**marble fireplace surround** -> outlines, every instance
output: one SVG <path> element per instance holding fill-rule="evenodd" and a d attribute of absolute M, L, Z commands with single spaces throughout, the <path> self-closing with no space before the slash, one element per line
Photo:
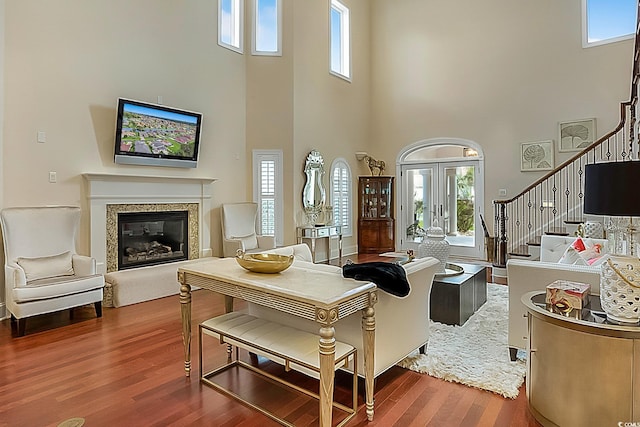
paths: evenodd
<path fill-rule="evenodd" d="M 90 226 L 90 244 L 91 256 L 97 260 L 98 272 L 102 274 L 117 270 L 117 262 L 109 252 L 114 247 L 109 229 L 109 223 L 112 227 L 118 212 L 149 210 L 153 211 L 182 210 L 189 210 L 189 231 L 191 248 L 198 248 L 197 252 L 190 250 L 189 259 L 212 256 L 211 241 L 211 184 L 216 180 L 212 178 L 196 178 L 155 176 L 102 174 L 87 173 L 83 174 L 87 184 L 87 196 L 89 204 Z"/>

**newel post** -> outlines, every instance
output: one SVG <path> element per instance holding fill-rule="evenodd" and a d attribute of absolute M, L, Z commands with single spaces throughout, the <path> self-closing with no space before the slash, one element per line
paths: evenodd
<path fill-rule="evenodd" d="M 507 256 L 507 246 L 506 223 L 506 204 L 500 201 L 494 201 L 494 210 L 496 213 L 495 220 L 496 218 L 497 234 L 498 238 L 497 247 L 497 254 L 494 265 L 503 268 L 506 266 Z"/>

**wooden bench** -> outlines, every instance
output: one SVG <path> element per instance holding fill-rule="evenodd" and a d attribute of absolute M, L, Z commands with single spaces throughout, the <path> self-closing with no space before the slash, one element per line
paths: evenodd
<path fill-rule="evenodd" d="M 235 366 L 243 367 L 319 400 L 319 395 L 264 371 L 239 359 L 238 348 L 242 348 L 252 353 L 259 354 L 285 366 L 286 371 L 293 369 L 318 378 L 320 371 L 318 346 L 319 336 L 274 322 L 269 321 L 240 312 L 231 312 L 226 314 L 206 320 L 199 325 L 199 369 L 201 381 L 259 411 L 274 420 L 285 425 L 293 425 L 265 409 L 247 401 L 234 392 L 212 381 L 211 378 L 223 371 Z M 334 406 L 344 411 L 349 415 L 336 426 L 342 426 L 357 414 L 357 361 L 356 350 L 353 346 L 336 341 L 334 370 L 347 365 L 350 358 L 354 364 L 352 391 L 352 408 L 335 402 Z M 216 369 L 204 372 L 203 363 L 203 335 L 210 335 L 218 338 L 221 344 L 229 344 L 227 363 Z M 235 346 L 235 358 L 232 357 L 233 353 L 232 346 Z"/>

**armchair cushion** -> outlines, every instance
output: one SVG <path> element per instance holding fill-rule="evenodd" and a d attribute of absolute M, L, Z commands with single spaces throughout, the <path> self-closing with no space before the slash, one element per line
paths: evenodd
<path fill-rule="evenodd" d="M 41 257 L 18 257 L 16 261 L 19 266 L 24 270 L 27 282 L 35 280 L 61 276 L 70 276 L 74 274 L 72 263 L 72 253 L 68 251 L 57 255 Z"/>
<path fill-rule="evenodd" d="M 48 278 L 44 278 L 29 282 L 27 287 L 16 287 L 12 289 L 11 296 L 16 303 L 23 303 L 41 300 L 46 300 L 63 296 L 77 294 L 94 290 L 101 290 L 104 286 L 104 279 L 102 275 L 95 275 L 86 277 L 72 276 L 61 276 Z"/>

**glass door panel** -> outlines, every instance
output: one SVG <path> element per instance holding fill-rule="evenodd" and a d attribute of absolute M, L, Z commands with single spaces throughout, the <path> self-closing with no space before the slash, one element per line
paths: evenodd
<path fill-rule="evenodd" d="M 401 192 L 402 202 L 401 229 L 403 233 L 401 245 L 402 250 L 411 249 L 415 250 L 424 237 L 427 228 L 437 221 L 438 226 L 442 228 L 451 247 L 451 254 L 455 256 L 482 258 L 483 234 L 477 223 L 480 212 L 478 208 L 481 204 L 476 187 L 479 171 L 477 160 L 463 162 L 435 163 L 402 166 L 402 177 Z"/>

